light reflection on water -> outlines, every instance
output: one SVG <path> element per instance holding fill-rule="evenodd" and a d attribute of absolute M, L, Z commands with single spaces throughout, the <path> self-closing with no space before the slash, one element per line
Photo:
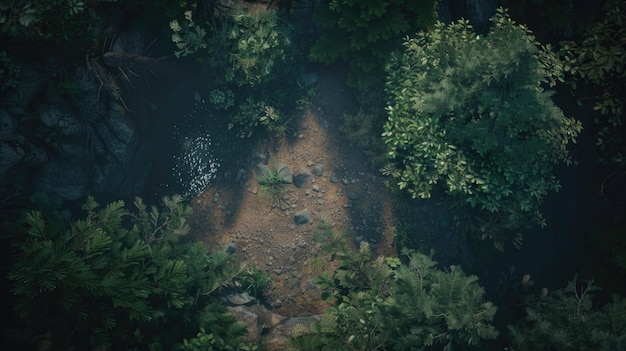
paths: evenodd
<path fill-rule="evenodd" d="M 196 92 L 194 107 L 191 112 L 185 115 L 182 119 L 183 123 L 175 125 L 175 135 L 179 143 L 179 153 L 175 155 L 171 174 L 175 189 L 179 191 L 185 199 L 190 199 L 198 195 L 217 177 L 217 173 L 221 165 L 221 160 L 216 154 L 217 145 L 213 140 L 208 127 L 209 123 L 209 117 L 205 100 L 201 99 Z"/>

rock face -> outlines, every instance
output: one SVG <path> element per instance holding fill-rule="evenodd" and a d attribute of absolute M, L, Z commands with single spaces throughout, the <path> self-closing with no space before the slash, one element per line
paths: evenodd
<path fill-rule="evenodd" d="M 239 297 L 240 294 L 228 295 L 225 299 L 228 303 L 227 309 L 238 321 L 246 326 L 247 330 L 247 334 L 242 341 L 249 343 L 260 343 L 262 339 L 267 350 L 285 350 L 287 341 L 291 338 L 294 327 L 300 324 L 308 327 L 313 323 L 320 320 L 320 315 L 301 317 L 297 316 L 288 318 L 272 312 L 265 307 L 259 304 L 254 299 L 251 303 L 248 297 Z"/>
<path fill-rule="evenodd" d="M 45 63 L 18 63 L 22 73 L 15 89 L 4 98 L 0 110 L 0 178 L 8 178 L 15 184 L 34 191 L 46 191 L 67 200 L 75 200 L 90 194 L 116 193 L 117 198 L 136 194 L 142 190 L 143 183 L 150 169 L 150 146 L 144 133 L 146 116 L 139 99 L 133 99 L 133 104 L 126 104 L 125 99 L 130 101 L 131 97 L 123 95 L 121 85 L 108 70 L 95 59 L 89 59 L 85 65 L 78 67 L 72 75 L 64 79 L 64 83 L 74 89 L 65 92 L 57 88 L 59 65 L 52 58 Z"/>

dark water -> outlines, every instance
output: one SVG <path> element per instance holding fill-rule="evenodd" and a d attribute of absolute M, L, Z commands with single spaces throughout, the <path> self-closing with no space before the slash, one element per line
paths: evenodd
<path fill-rule="evenodd" d="M 219 128 L 223 127 L 221 121 L 216 121 L 219 117 L 211 116 L 205 101 L 202 97 L 202 86 L 198 84 L 192 84 L 187 80 L 182 80 L 177 84 L 166 87 L 161 99 L 152 103 L 156 118 L 153 131 L 154 143 L 154 150 L 152 158 L 152 167 L 142 196 L 153 202 L 158 201 L 165 195 L 179 194 L 188 199 L 198 194 L 216 178 L 221 165 L 224 149 L 219 146 L 226 141 L 214 138 L 213 135 L 223 135 Z M 227 117 L 221 117 L 224 121 Z"/>

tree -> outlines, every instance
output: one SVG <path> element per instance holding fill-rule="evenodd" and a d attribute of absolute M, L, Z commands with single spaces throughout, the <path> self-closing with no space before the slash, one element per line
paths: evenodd
<path fill-rule="evenodd" d="M 339 267 L 331 276 L 328 272 L 317 280 L 328 299 L 335 302 L 322 317 L 320 321 L 309 327 L 301 326 L 295 329 L 295 336 L 291 341 L 291 347 L 300 350 L 403 350 L 448 349 L 460 346 L 466 349 L 478 344 L 482 340 L 495 338 L 498 333 L 491 324 L 497 308 L 490 302 L 483 300 L 484 289 L 477 283 L 478 277 L 465 275 L 459 267 L 451 266 L 445 269 L 438 269 L 437 264 L 428 256 L 407 250 L 403 252 L 404 264 L 398 258 L 384 257 L 372 258 L 367 242 L 362 242 L 360 249 L 356 254 L 345 249 L 336 251 L 334 256 L 342 261 Z"/>
<path fill-rule="evenodd" d="M 527 350 L 540 351 L 548 350 L 577 351 L 622 350 L 626 345 L 626 299 L 616 295 L 600 309 L 593 305 L 593 292 L 600 289 L 590 281 L 580 282 L 574 277 L 565 288 L 549 293 L 545 290 L 540 300 L 526 307 L 526 314 L 525 319 L 509 327 L 512 343 L 515 350 L 523 351 Z"/>
<path fill-rule="evenodd" d="M 126 212 L 123 201 L 116 201 L 102 208 L 90 197 L 83 207 L 87 215 L 68 224 L 48 220 L 44 212 L 31 212 L 26 215 L 23 236 L 14 243 L 20 251 L 7 276 L 13 283 L 12 289 L 18 300 L 16 309 L 35 335 L 49 334 L 51 350 L 119 350 L 123 349 L 156 350 L 171 350 L 196 339 L 210 336 L 212 347 L 217 350 L 234 350 L 238 345 L 238 339 L 245 331 L 245 327 L 236 323 L 233 317 L 227 314 L 216 296 L 216 292 L 242 273 L 243 268 L 233 265 L 225 251 L 209 255 L 202 243 L 181 242 L 180 238 L 186 234 L 189 228 L 184 217 L 190 213 L 190 208 L 182 204 L 179 197 L 163 198 L 164 209 L 149 208 L 139 199 L 135 200 L 136 211 Z"/>
<path fill-rule="evenodd" d="M 493 26 L 485 36 L 476 34 L 468 21 L 462 20 L 447 26 L 439 22 L 431 32 L 423 32 L 404 42 L 405 51 L 393 57 L 389 68 L 386 88 L 388 95 L 388 119 L 384 127 L 383 139 L 387 147 L 389 164 L 382 169 L 397 186 L 415 198 L 430 198 L 432 191 L 441 191 L 449 197 L 458 213 L 457 224 L 466 232 L 480 230 L 483 236 L 492 238 L 498 248 L 508 239 L 503 236 L 524 225 L 545 224 L 538 209 L 548 192 L 559 190 L 559 183 L 552 172 L 555 165 L 569 162 L 567 145 L 574 141 L 581 128 L 580 123 L 571 118 L 566 118 L 550 99 L 550 94 L 542 89 L 542 82 L 554 84 L 559 75 L 547 68 L 555 59 L 547 47 L 540 47 L 526 27 L 514 23 L 501 8 L 492 20 Z M 460 215 L 468 204 L 471 215 L 464 217 Z"/>
<path fill-rule="evenodd" d="M 583 38 L 582 42 L 568 41 L 561 42 L 561 48 L 558 53 L 567 77 L 566 83 L 583 94 L 595 102 L 594 109 L 599 112 L 600 116 L 595 117 L 597 145 L 601 152 L 599 160 L 602 164 L 610 164 L 620 167 L 626 166 L 626 126 L 623 121 L 625 113 L 624 109 L 626 90 L 626 18 L 626 4 L 622 1 L 609 0 L 603 7 L 603 17 L 599 22 L 589 27 Z"/>
<path fill-rule="evenodd" d="M 320 25 L 323 31 L 320 37 L 311 49 L 311 58 L 315 61 L 328 64 L 340 59 L 346 61 L 350 66 L 351 70 L 348 77 L 348 82 L 351 86 L 361 88 L 368 88 L 383 80 L 385 65 L 388 61 L 390 52 L 396 50 L 403 36 L 415 31 L 426 28 L 433 24 L 436 19 L 436 1 L 430 0 L 409 1 L 405 0 L 368 0 L 364 1 L 346 0 L 327 0 L 315 15 L 315 19 Z"/>

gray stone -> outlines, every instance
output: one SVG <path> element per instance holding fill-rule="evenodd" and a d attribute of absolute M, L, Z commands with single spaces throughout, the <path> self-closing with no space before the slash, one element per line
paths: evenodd
<path fill-rule="evenodd" d="M 255 304 L 257 300 L 253 297 L 247 293 L 243 293 L 233 294 L 225 296 L 225 298 L 226 302 L 232 306 L 236 306 L 249 305 Z"/>
<path fill-rule="evenodd" d="M 304 209 L 304 210 L 298 212 L 294 215 L 293 219 L 295 224 L 300 225 L 307 224 L 309 220 L 310 216 L 310 213 L 308 209 Z"/>
<path fill-rule="evenodd" d="M 293 177 L 292 173 L 290 169 L 287 165 L 283 164 L 277 164 L 279 165 L 275 168 L 278 174 L 282 179 L 282 183 L 286 184 L 290 184 L 293 183 Z"/>
<path fill-rule="evenodd" d="M 269 155 L 267 153 L 255 152 L 254 152 L 252 156 L 255 161 L 262 164 L 267 164 L 269 159 Z"/>
<path fill-rule="evenodd" d="M 258 164 L 255 168 L 255 172 L 257 179 L 258 184 L 263 184 L 263 179 L 269 176 L 271 171 L 270 170 L 268 166 L 264 164 Z"/>
<path fill-rule="evenodd" d="M 317 164 L 312 167 L 312 173 L 317 176 L 322 176 L 323 174 L 323 165 L 321 164 Z"/>
<path fill-rule="evenodd" d="M 262 331 L 263 333 L 263 327 L 260 319 L 257 313 L 250 309 L 245 306 L 237 306 L 233 307 L 227 307 L 228 312 L 232 314 L 237 321 L 245 325 L 246 327 L 247 335 L 242 338 L 242 342 L 249 343 L 257 343 L 261 341 Z"/>
<path fill-rule="evenodd" d="M 231 242 L 232 243 L 228 243 L 225 245 L 224 246 L 223 250 L 229 254 L 232 254 L 236 252 L 237 250 L 237 246 L 236 244 Z"/>
<path fill-rule="evenodd" d="M 301 317 L 292 317 L 285 320 L 269 329 L 264 344 L 268 350 L 286 350 L 288 340 L 293 336 L 293 331 L 296 326 L 303 327 L 310 330 L 313 323 L 317 322 L 321 319 L 321 315 L 313 315 L 315 316 Z"/>
<path fill-rule="evenodd" d="M 301 74 L 303 86 L 307 88 L 314 86 L 319 80 L 319 74 L 316 72 L 308 72 L 306 73 Z"/>
<path fill-rule="evenodd" d="M 320 190 L 319 186 L 315 185 L 313 185 L 312 188 L 313 191 L 317 192 L 321 191 Z"/>
<path fill-rule="evenodd" d="M 288 318 L 272 312 L 262 305 L 256 304 L 249 306 L 245 306 L 227 307 L 227 309 L 237 320 L 239 322 L 246 325 L 247 334 L 242 341 L 248 343 L 260 343 L 262 335 L 264 330 L 270 330 L 286 321 Z"/>
<path fill-rule="evenodd" d="M 294 186 L 301 188 L 305 186 L 310 175 L 302 168 L 299 169 L 294 173 L 292 179 Z"/>
<path fill-rule="evenodd" d="M 340 182 L 340 179 L 336 176 L 332 175 L 334 176 L 329 177 L 331 178 L 329 179 L 331 183 L 336 184 Z"/>

